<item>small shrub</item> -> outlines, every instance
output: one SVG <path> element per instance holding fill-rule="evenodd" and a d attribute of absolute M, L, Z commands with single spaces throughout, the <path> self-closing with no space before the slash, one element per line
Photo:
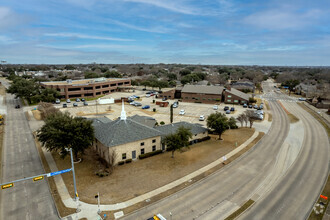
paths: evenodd
<path fill-rule="evenodd" d="M 153 103 L 155 103 L 155 100 L 153 100 Z"/>
<path fill-rule="evenodd" d="M 202 138 L 198 141 L 203 141 L 210 140 L 212 138 L 209 136 L 207 136 Z"/>
<path fill-rule="evenodd" d="M 118 162 L 118 165 L 122 165 L 126 162 L 125 161 L 122 161 Z"/>
<path fill-rule="evenodd" d="M 249 99 L 249 103 L 256 103 L 257 101 L 257 100 L 251 97 Z"/>
<path fill-rule="evenodd" d="M 108 176 L 109 174 L 109 172 L 103 171 L 99 171 L 101 172 L 96 172 L 96 175 L 100 177 Z"/>
<path fill-rule="evenodd" d="M 156 108 L 153 108 L 153 112 L 156 112 Z"/>
<path fill-rule="evenodd" d="M 125 160 L 125 163 L 131 163 L 132 161 L 132 159 L 129 159 Z"/>
<path fill-rule="evenodd" d="M 165 123 L 166 122 L 162 121 L 161 120 L 160 125 L 164 125 Z"/>
<path fill-rule="evenodd" d="M 157 150 L 155 151 L 139 155 L 139 159 L 142 159 L 150 157 L 158 154 L 162 153 L 162 150 Z"/>
<path fill-rule="evenodd" d="M 220 98 L 216 98 L 216 101 L 221 101 L 221 99 Z"/>

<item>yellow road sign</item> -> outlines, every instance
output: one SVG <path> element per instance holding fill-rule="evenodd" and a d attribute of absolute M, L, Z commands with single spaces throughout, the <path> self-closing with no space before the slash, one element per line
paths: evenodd
<path fill-rule="evenodd" d="M 1 189 L 5 189 L 13 187 L 15 185 L 12 183 L 8 183 L 10 184 L 3 185 L 2 184 Z"/>
<path fill-rule="evenodd" d="M 39 176 L 34 178 L 33 177 L 33 181 L 37 181 L 45 179 L 44 178 L 44 176 Z"/>

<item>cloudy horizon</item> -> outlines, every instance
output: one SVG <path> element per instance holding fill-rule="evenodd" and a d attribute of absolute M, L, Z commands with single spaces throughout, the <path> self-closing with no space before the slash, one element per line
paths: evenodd
<path fill-rule="evenodd" d="M 281 0 L 262 1 L 214 0 L 195 1 L 189 0 L 166 1 L 156 0 L 76 0 L 50 1 L 32 0 L 22 1 L 14 0 L 5 2 L 0 0 L 0 59 L 14 64 L 23 63 L 43 64 L 116 63 L 124 64 L 133 63 L 144 63 L 148 64 L 159 63 L 203 64 L 220 65 L 263 65 L 286 66 L 330 66 L 330 2 L 323 0 L 314 3 L 306 0 L 294 0 L 289 2 Z"/>

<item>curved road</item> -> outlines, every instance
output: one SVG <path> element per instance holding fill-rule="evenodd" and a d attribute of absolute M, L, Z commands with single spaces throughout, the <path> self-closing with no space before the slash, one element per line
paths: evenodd
<path fill-rule="evenodd" d="M 305 131 L 303 145 L 298 158 L 285 175 L 280 180 L 272 190 L 258 201 L 245 213 L 238 219 L 307 219 L 312 208 L 322 189 L 324 183 L 328 177 L 329 169 L 329 146 L 328 137 L 324 129 L 316 119 L 302 109 L 295 103 L 286 103 L 286 107 L 288 111 L 294 113 L 303 122 Z"/>
<path fill-rule="evenodd" d="M 265 183 L 265 178 L 273 169 L 276 162 L 276 157 L 283 143 L 287 136 L 289 129 L 289 122 L 286 114 L 277 102 L 269 102 L 270 106 L 273 112 L 273 122 L 269 131 L 259 143 L 247 153 L 217 172 L 177 193 L 174 194 L 160 201 L 156 202 L 125 217 L 122 219 L 146 219 L 156 213 L 161 213 L 167 219 L 214 219 L 216 220 L 224 218 L 237 209 L 249 199 L 257 189 L 261 192 Z M 170 218 L 170 211 L 173 217 Z"/>

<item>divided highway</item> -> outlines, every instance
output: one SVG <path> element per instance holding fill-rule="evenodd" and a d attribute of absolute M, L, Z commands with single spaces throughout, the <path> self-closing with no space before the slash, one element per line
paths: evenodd
<path fill-rule="evenodd" d="M 280 105 L 276 102 L 269 102 L 270 106 L 273 112 L 273 122 L 269 131 L 259 143 L 247 153 L 217 172 L 177 193 L 152 204 L 125 217 L 122 219 L 139 219 L 144 220 L 156 213 L 161 213 L 165 218 L 174 220 L 185 219 L 212 219 L 217 220 L 222 219 L 227 216 L 238 208 L 248 200 L 250 199 L 256 189 L 264 180 L 274 166 L 276 161 L 276 157 L 283 143 L 287 136 L 289 129 L 289 121 L 286 114 Z M 171 211 L 172 217 L 169 215 Z"/>

